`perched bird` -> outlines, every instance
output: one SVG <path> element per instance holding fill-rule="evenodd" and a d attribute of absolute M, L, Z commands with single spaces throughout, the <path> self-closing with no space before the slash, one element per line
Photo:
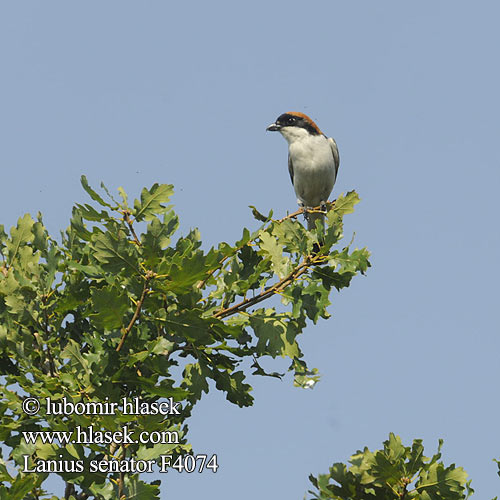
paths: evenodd
<path fill-rule="evenodd" d="M 266 131 L 279 131 L 289 144 L 288 168 L 299 206 L 305 209 L 309 209 L 319 206 L 324 208 L 335 183 L 340 161 L 337 145 L 333 138 L 327 138 L 307 115 L 299 112 L 288 112 L 279 116 L 276 121 L 267 127 Z M 325 218 L 323 214 L 306 212 L 305 216 L 308 223 L 308 230 L 314 229 L 316 220 Z"/>

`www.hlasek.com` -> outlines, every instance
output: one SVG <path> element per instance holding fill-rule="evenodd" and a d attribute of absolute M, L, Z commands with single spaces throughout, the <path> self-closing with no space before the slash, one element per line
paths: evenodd
<path fill-rule="evenodd" d="M 80 473 L 86 469 L 90 472 L 101 473 L 133 473 L 154 472 L 153 465 L 159 466 L 159 472 L 166 473 L 169 468 L 182 472 L 203 472 L 206 468 L 215 473 L 219 467 L 216 453 L 210 457 L 204 454 L 177 456 L 174 460 L 172 455 L 159 455 L 156 459 L 142 460 L 134 458 L 119 460 L 71 460 L 63 459 L 63 455 L 59 454 L 57 459 L 44 460 L 40 459 L 32 461 L 30 455 L 23 455 L 23 473 Z M 112 444 L 119 445 L 142 444 L 162 444 L 175 445 L 180 443 L 178 431 L 143 431 L 136 434 L 125 425 L 118 431 L 101 431 L 91 426 L 87 427 L 77 426 L 74 431 L 22 431 L 23 440 L 28 444 L 35 444 L 38 440 L 44 444 L 58 444 L 61 448 L 71 444 Z M 82 402 L 74 403 L 64 398 L 59 401 L 54 401 L 49 398 L 45 398 L 46 415 L 112 415 L 119 411 L 123 414 L 132 415 L 180 415 L 180 403 L 169 398 L 165 401 L 145 402 L 136 397 L 131 400 L 124 398 L 119 403 L 106 400 L 102 402 Z M 30 397 L 24 400 L 22 406 L 25 413 L 32 416 L 39 412 L 41 405 L 38 399 Z"/>

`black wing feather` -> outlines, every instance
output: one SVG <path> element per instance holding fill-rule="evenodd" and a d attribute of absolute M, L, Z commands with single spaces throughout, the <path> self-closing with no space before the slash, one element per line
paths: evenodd
<path fill-rule="evenodd" d="M 335 164 L 335 175 L 337 178 L 337 175 L 340 163 L 340 158 L 338 148 L 336 143 L 334 139 L 332 138 L 327 138 L 330 143 Z"/>

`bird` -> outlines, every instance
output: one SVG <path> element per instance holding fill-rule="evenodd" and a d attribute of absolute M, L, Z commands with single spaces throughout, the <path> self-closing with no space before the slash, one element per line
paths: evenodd
<path fill-rule="evenodd" d="M 319 206 L 325 210 L 326 203 L 336 181 L 340 160 L 338 148 L 334 139 L 326 137 L 312 119 L 303 113 L 299 112 L 287 112 L 280 115 L 275 122 L 267 127 L 266 131 L 279 131 L 288 143 L 288 168 L 299 206 L 304 209 L 309 231 L 316 228 L 316 220 L 324 220 L 324 214 L 318 213 L 310 213 L 306 211 Z"/>

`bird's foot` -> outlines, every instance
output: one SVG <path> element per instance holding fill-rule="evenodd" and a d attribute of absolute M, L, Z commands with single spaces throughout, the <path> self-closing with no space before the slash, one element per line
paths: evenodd
<path fill-rule="evenodd" d="M 307 221 L 309 221 L 310 217 L 310 210 L 314 210 L 312 209 L 314 208 L 302 205 L 302 209 L 304 214 L 304 219 Z"/>
<path fill-rule="evenodd" d="M 304 215 L 304 218 L 307 222 L 308 218 L 308 214 L 309 215 L 307 211 L 309 207 L 306 207 L 301 201 L 297 200 L 297 201 L 299 208 L 300 209 L 301 209 Z"/>

